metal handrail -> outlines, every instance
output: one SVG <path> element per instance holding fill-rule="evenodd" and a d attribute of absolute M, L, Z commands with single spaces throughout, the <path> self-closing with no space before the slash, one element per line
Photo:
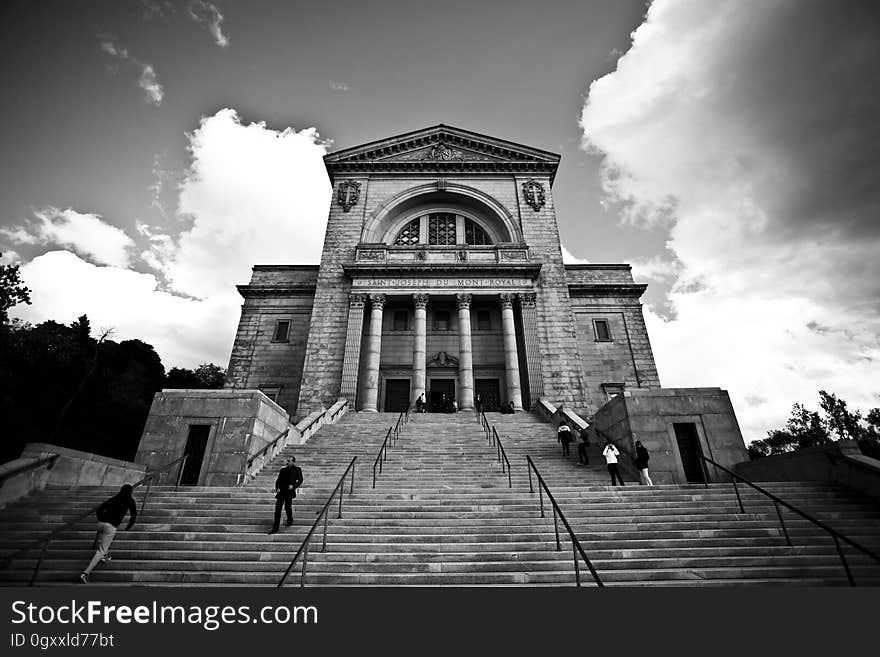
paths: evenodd
<path fill-rule="evenodd" d="M 0 475 L 0 486 L 8 479 L 14 476 L 33 469 L 36 469 L 45 465 L 47 466 L 47 470 L 51 470 L 58 458 L 60 458 L 60 454 L 52 454 L 52 455 L 36 461 L 25 464 L 9 472 Z"/>
<path fill-rule="evenodd" d="M 322 547 L 321 552 L 326 552 L 327 536 L 327 525 L 328 521 L 327 512 L 337 492 L 339 492 L 339 508 L 337 518 L 342 518 L 343 500 L 343 484 L 347 475 L 351 471 L 350 495 L 353 495 L 355 471 L 354 466 L 358 457 L 354 456 L 339 480 L 306 536 L 277 585 L 277 589 L 282 587 L 301 555 L 303 559 L 300 586 L 304 588 L 308 559 L 308 552 L 310 540 L 322 518 L 324 522 Z"/>
<path fill-rule="evenodd" d="M 14 560 L 22 557 L 38 546 L 43 545 L 28 586 L 33 586 L 39 572 L 49 544 L 58 534 L 91 515 L 96 513 L 101 503 L 69 520 L 59 527 L 0 561 L 0 569 L 9 567 Z M 188 455 L 187 453 L 151 472 L 131 486 L 134 490 L 146 482 L 147 488 L 141 506 L 140 514 L 142 515 L 150 492 L 153 479 L 155 475 L 168 469 L 180 461 L 176 485 L 179 485 Z"/>
<path fill-rule="evenodd" d="M 773 502 L 788 546 L 792 546 L 792 542 L 786 526 L 780 509 L 781 505 L 822 529 L 831 535 L 833 539 L 851 587 L 856 585 L 849 566 L 841 547 L 840 542 L 841 540 L 880 563 L 880 555 L 861 545 L 802 510 L 796 507 L 747 479 L 700 453 L 698 455 L 702 460 L 705 478 L 708 483 L 708 480 L 705 464 L 707 462 L 729 474 L 733 478 L 734 488 L 741 512 L 745 513 L 744 506 L 737 485 L 738 480 L 770 498 Z"/>
<path fill-rule="evenodd" d="M 381 445 L 372 469 L 372 488 L 375 488 L 376 480 L 376 468 L 379 467 L 379 472 L 381 475 L 382 469 L 382 463 L 387 459 L 387 447 L 388 441 L 393 432 L 393 428 L 390 426 L 386 433 L 385 439 Z"/>
<path fill-rule="evenodd" d="M 502 443 L 494 425 L 492 426 L 493 446 L 496 446 L 498 459 L 502 466 L 502 474 L 506 473 L 508 478 L 509 488 L 512 488 L 511 468 L 510 463 L 505 451 Z"/>
<path fill-rule="evenodd" d="M 583 559 L 591 573 L 598 587 L 605 587 L 600 577 L 583 549 L 581 544 L 534 463 L 528 454 L 526 458 L 528 467 L 530 493 L 534 493 L 532 481 L 532 471 L 534 471 L 539 484 L 539 492 L 541 516 L 545 518 L 542 488 L 552 505 L 554 516 L 554 525 L 556 540 L 556 550 L 561 552 L 561 546 L 557 518 L 561 519 L 565 528 L 568 532 L 572 543 L 576 582 L 577 587 L 581 587 L 580 568 L 578 554 Z"/>
<path fill-rule="evenodd" d="M 246 465 L 245 474 L 249 471 L 255 460 L 257 459 L 267 452 L 282 439 L 289 434 L 290 426 L 269 443 L 259 450 L 259 451 L 249 458 Z"/>
<path fill-rule="evenodd" d="M 392 445 L 399 439 L 402 426 L 408 423 L 409 419 L 409 408 L 399 414 L 398 418 L 394 427 L 390 427 L 382 444 L 373 465 L 372 472 L 372 488 L 375 488 L 377 472 L 376 471 L 377 465 L 379 469 L 379 474 L 381 474 L 384 461 L 387 459 L 387 449 L 389 438 Z"/>

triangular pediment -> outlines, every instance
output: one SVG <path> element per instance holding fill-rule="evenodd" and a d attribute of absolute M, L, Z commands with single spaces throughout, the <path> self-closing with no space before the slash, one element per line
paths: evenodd
<path fill-rule="evenodd" d="M 560 159 L 559 155 L 546 151 L 445 125 L 444 124 L 372 142 L 359 146 L 335 152 L 323 157 L 331 178 L 336 172 L 433 170 L 448 171 L 485 171 L 489 170 L 546 172 L 553 176 Z"/>

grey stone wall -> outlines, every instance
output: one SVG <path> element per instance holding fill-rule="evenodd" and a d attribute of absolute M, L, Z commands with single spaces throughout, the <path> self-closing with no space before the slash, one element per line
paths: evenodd
<path fill-rule="evenodd" d="M 232 389 L 279 388 L 276 401 L 292 415 L 296 415 L 318 272 L 318 266 L 255 266 L 249 285 L 238 286 L 244 301 L 227 373 L 226 387 Z M 289 340 L 281 342 L 273 341 L 277 320 L 290 321 Z"/>

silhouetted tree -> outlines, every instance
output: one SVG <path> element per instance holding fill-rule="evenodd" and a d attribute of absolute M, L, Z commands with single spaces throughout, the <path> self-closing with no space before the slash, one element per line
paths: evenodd
<path fill-rule="evenodd" d="M 205 363 L 193 370 L 182 368 L 172 368 L 167 374 L 163 385 L 164 389 L 221 389 L 225 382 L 225 370 L 212 363 Z"/>
<path fill-rule="evenodd" d="M 0 325 L 4 325 L 8 323 L 8 310 L 14 306 L 20 303 L 30 304 L 30 290 L 21 282 L 19 267 L 18 265 L 0 265 Z"/>

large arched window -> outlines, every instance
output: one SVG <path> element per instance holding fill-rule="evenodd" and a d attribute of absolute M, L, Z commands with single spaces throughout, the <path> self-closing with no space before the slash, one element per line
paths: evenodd
<path fill-rule="evenodd" d="M 457 244 L 478 245 L 493 245 L 493 240 L 489 232 L 474 220 L 460 215 L 447 212 L 426 214 L 408 222 L 399 230 L 393 241 L 394 245 L 411 246 L 425 243 L 424 236 L 428 245 L 453 246 Z"/>

